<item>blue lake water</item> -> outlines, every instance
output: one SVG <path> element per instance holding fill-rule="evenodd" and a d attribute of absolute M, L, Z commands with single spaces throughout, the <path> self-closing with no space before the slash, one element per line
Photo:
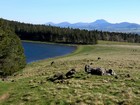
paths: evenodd
<path fill-rule="evenodd" d="M 40 60 L 44 59 L 51 58 L 64 55 L 71 53 L 77 48 L 73 46 L 68 46 L 56 44 L 45 44 L 41 43 L 27 42 L 22 42 L 22 43 L 24 50 L 26 58 L 27 63 L 29 63 Z"/>

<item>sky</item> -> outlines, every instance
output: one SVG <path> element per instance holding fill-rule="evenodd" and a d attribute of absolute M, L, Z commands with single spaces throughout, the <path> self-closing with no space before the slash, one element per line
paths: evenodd
<path fill-rule="evenodd" d="M 98 19 L 104 19 L 112 23 L 127 22 L 136 23 L 140 24 L 140 0 L 0 0 L 0 18 L 4 18 L 5 19 L 18 21 L 27 23 L 40 24 L 44 24 L 48 22 L 60 23 L 61 22 L 66 22 L 66 21 L 71 23 L 82 22 L 92 22 Z"/>

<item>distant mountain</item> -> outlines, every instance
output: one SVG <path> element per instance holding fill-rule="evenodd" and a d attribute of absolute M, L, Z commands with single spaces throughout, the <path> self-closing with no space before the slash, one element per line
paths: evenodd
<path fill-rule="evenodd" d="M 63 22 L 56 25 L 63 27 L 67 26 L 71 26 L 71 23 L 67 22 Z"/>
<path fill-rule="evenodd" d="M 96 20 L 95 22 L 89 23 L 95 25 L 96 25 L 109 24 L 110 24 L 110 23 L 103 19 L 99 19 L 101 20 Z"/>
<path fill-rule="evenodd" d="M 140 33 L 140 25 L 135 23 L 124 22 L 120 23 L 110 23 L 103 19 L 99 19 L 101 20 L 97 20 L 93 22 L 89 23 L 83 23 L 81 22 L 72 24 L 68 22 L 64 22 L 56 24 L 51 22 L 45 24 L 48 25 L 49 25 L 61 27 L 65 27 L 68 28 L 66 27 L 75 28 L 83 29 L 92 30 L 100 30 L 104 31 L 119 32 L 129 32 L 136 33 Z"/>

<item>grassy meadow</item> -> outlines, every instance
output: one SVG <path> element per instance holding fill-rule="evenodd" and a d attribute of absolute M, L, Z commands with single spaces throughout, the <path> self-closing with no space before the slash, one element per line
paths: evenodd
<path fill-rule="evenodd" d="M 0 80 L 0 104 L 3 105 L 62 105 L 140 105 L 140 44 L 136 44 L 120 42 L 115 42 L 99 41 L 99 44 L 95 45 L 77 45 L 77 50 L 71 54 L 66 56 L 49 59 L 36 62 L 27 65 L 26 68 L 12 76 L 8 77 L 8 79 L 4 81 Z M 101 67 L 107 69 L 113 69 L 117 75 L 117 79 L 113 76 L 101 76 L 86 74 L 84 70 L 84 67 L 87 63 L 93 67 Z M 61 72 L 65 73 L 73 68 L 75 68 L 77 72 L 73 78 L 64 80 L 63 83 L 55 82 L 48 81 L 47 79 L 52 76 L 56 73 Z M 54 63 L 51 67 L 51 61 L 54 61 Z M 100 60 L 96 59 L 100 56 Z"/>

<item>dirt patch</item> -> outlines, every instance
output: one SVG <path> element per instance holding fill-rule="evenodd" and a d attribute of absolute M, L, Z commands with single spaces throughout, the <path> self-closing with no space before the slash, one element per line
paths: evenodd
<path fill-rule="evenodd" d="M 0 101 L 2 101 L 8 99 L 10 95 L 8 94 L 10 93 L 6 93 L 1 96 L 0 97 Z"/>

